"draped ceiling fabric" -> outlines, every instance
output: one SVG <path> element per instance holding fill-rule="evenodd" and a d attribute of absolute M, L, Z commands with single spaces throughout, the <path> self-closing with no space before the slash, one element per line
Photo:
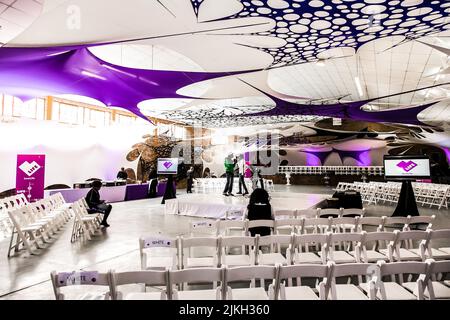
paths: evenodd
<path fill-rule="evenodd" d="M 191 0 L 127 1 L 126 7 L 120 0 L 72 1 L 46 0 L 36 15 L 36 0 L 27 0 L 34 9 L 30 19 L 0 48 L 0 87 L 2 92 L 26 99 L 40 96 L 69 94 L 93 98 L 108 106 L 125 108 L 143 118 L 149 115 L 189 122 L 199 121 L 214 126 L 290 121 L 309 121 L 311 116 L 343 118 L 373 122 L 389 122 L 417 125 L 428 123 L 417 116 L 434 107 L 448 113 L 449 82 L 448 73 L 450 1 L 444 0 L 328 0 L 263 0 L 259 1 L 217 0 Z M 177 107 L 161 110 L 153 104 L 160 99 Z M 443 120 L 433 112 L 431 120 Z"/>

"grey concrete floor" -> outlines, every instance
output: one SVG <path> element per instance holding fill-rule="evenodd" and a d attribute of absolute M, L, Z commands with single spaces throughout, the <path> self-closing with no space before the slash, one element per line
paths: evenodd
<path fill-rule="evenodd" d="M 69 271 L 78 270 L 106 272 L 110 269 L 121 271 L 139 270 L 140 264 L 138 245 L 138 237 L 156 234 L 162 234 L 170 236 L 187 235 L 189 231 L 189 223 L 203 218 L 169 215 L 164 215 L 164 206 L 160 204 L 162 199 L 158 198 L 113 204 L 113 210 L 109 219 L 110 228 L 105 229 L 92 240 L 84 243 L 80 240 L 75 243 L 70 242 L 72 223 L 71 220 L 52 242 L 37 255 L 30 256 L 24 252 L 7 259 L 8 238 L 0 242 L 0 299 L 26 300 L 55 299 L 49 275 L 52 270 L 61 271 Z M 421 215 L 436 215 L 434 229 L 450 228 L 450 210 L 443 209 L 439 210 L 419 207 Z M 333 190 L 328 187 L 312 186 L 287 186 L 275 185 L 276 191 L 280 192 L 333 194 Z M 367 207 L 367 216 L 390 216 L 394 210 L 394 206 L 372 205 Z M 185 190 L 178 190 L 178 197 L 186 197 Z"/>

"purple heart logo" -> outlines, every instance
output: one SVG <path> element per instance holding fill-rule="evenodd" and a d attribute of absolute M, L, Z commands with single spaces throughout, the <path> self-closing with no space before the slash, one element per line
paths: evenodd
<path fill-rule="evenodd" d="M 166 161 L 168 162 L 164 162 L 163 164 L 166 169 L 168 169 L 174 164 L 172 162 Z"/>
<path fill-rule="evenodd" d="M 417 164 L 415 162 L 411 161 L 405 162 L 406 161 L 402 161 L 396 165 L 401 168 L 406 172 L 408 172 L 410 171 L 416 167 L 417 167 Z"/>

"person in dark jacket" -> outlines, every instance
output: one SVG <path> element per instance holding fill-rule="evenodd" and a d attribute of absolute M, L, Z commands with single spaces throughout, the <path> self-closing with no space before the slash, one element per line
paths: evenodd
<path fill-rule="evenodd" d="M 194 177 L 194 167 L 191 166 L 189 170 L 187 172 L 187 193 L 192 193 L 192 189 Z"/>
<path fill-rule="evenodd" d="M 102 186 L 102 182 L 98 180 L 92 181 L 92 188 L 87 194 L 85 198 L 89 208 L 88 212 L 91 214 L 95 213 L 99 213 L 103 214 L 103 218 L 101 224 L 103 226 L 107 227 L 111 226 L 107 222 L 108 217 L 112 209 L 111 205 L 106 203 L 105 201 L 100 199 L 99 191 Z"/>
<path fill-rule="evenodd" d="M 246 219 L 250 220 L 274 220 L 273 210 L 270 203 L 270 199 L 269 195 L 266 190 L 260 188 L 256 188 L 250 196 L 249 205 L 248 203 L 246 214 L 245 212 Z M 271 227 L 254 227 L 249 229 L 251 236 L 254 237 L 257 233 L 261 236 L 266 236 L 271 234 Z"/>
<path fill-rule="evenodd" d="M 149 176 L 150 183 L 149 190 L 149 197 L 151 198 L 155 198 L 157 195 L 157 191 L 158 179 L 157 170 L 153 167 L 152 166 Z"/>
<path fill-rule="evenodd" d="M 117 175 L 117 179 L 126 180 L 128 177 L 128 175 L 123 166 L 120 171 L 119 171 Z"/>

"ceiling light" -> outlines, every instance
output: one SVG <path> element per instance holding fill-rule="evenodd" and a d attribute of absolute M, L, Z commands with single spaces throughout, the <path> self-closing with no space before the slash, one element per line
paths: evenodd
<path fill-rule="evenodd" d="M 94 78 L 99 79 L 104 81 L 107 80 L 106 78 L 91 72 L 84 70 L 82 70 L 81 73 L 83 75 Z"/>
<path fill-rule="evenodd" d="M 364 92 L 363 92 L 360 80 L 358 76 L 357 75 L 354 79 L 358 92 L 360 97 L 363 97 L 364 96 Z"/>

